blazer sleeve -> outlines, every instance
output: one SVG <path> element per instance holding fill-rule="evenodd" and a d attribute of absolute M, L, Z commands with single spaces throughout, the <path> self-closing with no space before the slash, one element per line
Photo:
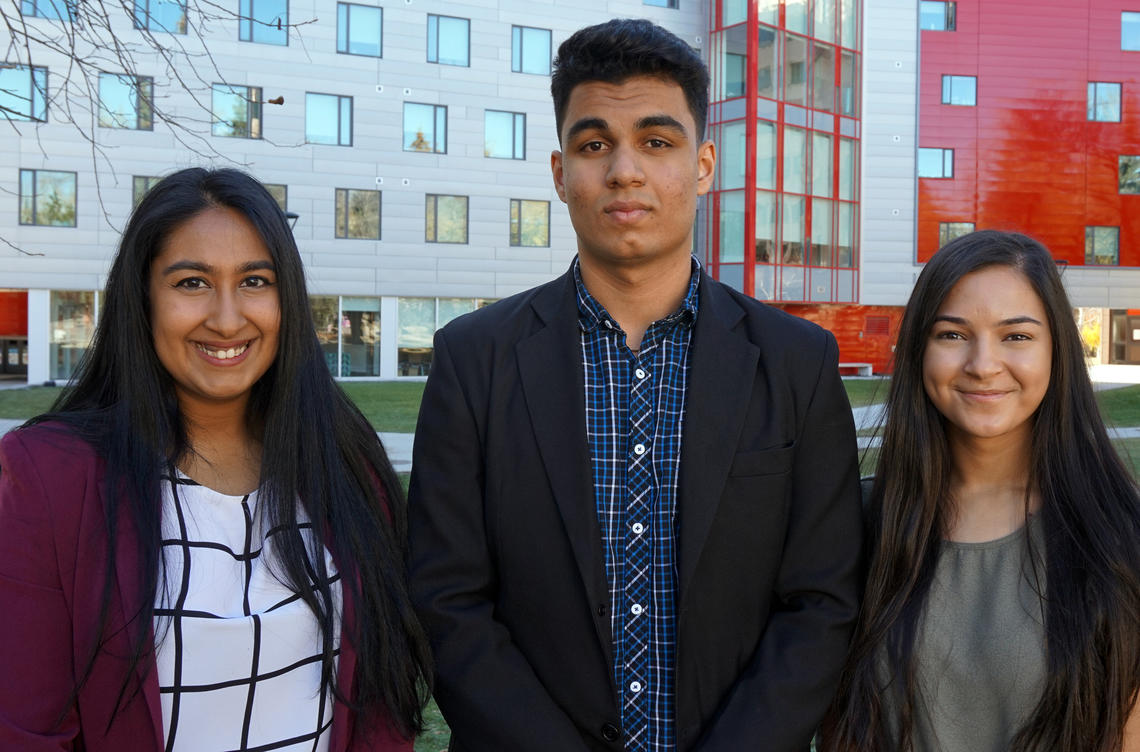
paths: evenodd
<path fill-rule="evenodd" d="M 863 543 L 856 439 L 850 406 L 838 372 L 838 349 L 833 336 L 828 332 L 817 374 L 803 373 L 809 380 L 814 376 L 815 386 L 796 438 L 787 529 L 768 625 L 750 664 L 746 666 L 709 728 L 704 729 L 695 749 L 704 752 L 749 748 L 785 752 L 805 750 L 837 687 L 860 604 Z"/>
<path fill-rule="evenodd" d="M 54 540 L 50 501 L 41 477 L 41 469 L 17 430 L 0 439 L 0 615 L 0 703 L 0 749 L 17 749 L 27 752 L 71 749 L 79 730 L 78 717 L 73 709 L 57 724 L 74 686 L 71 621 Z M 70 461 L 59 456 L 61 466 Z"/>
<path fill-rule="evenodd" d="M 471 400 L 486 400 L 486 395 L 470 396 L 459 369 L 475 365 L 455 362 L 444 329 L 435 336 L 432 368 L 424 392 L 415 439 L 409 501 L 410 568 L 413 603 L 430 636 L 435 658 L 435 697 L 461 749 L 491 752 L 585 752 L 587 748 L 573 722 L 550 697 L 523 655 L 514 645 L 507 627 L 495 618 L 498 576 L 485 522 L 483 447 Z"/>

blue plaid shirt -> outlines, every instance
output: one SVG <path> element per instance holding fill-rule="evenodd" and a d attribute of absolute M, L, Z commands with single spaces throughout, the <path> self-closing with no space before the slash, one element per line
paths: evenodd
<path fill-rule="evenodd" d="M 700 267 L 694 258 L 689 290 L 677 311 L 647 328 L 638 354 L 628 349 L 622 328 L 589 293 L 582 282 L 577 260 L 573 267 L 577 293 L 585 387 L 586 425 L 591 454 L 596 513 L 601 527 L 610 597 L 611 631 L 614 643 L 614 669 L 627 752 L 674 752 L 674 671 L 676 639 L 676 495 L 692 326 L 697 313 Z"/>

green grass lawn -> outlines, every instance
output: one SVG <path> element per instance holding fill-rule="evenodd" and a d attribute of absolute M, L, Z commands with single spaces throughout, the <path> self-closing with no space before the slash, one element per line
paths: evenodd
<path fill-rule="evenodd" d="M 433 699 L 424 710 L 424 730 L 417 738 L 415 744 L 415 752 L 447 752 L 450 736 L 450 731 Z"/>
<path fill-rule="evenodd" d="M 876 377 L 872 378 L 848 378 L 843 380 L 852 407 L 860 407 L 885 402 L 890 383 L 889 377 Z"/>

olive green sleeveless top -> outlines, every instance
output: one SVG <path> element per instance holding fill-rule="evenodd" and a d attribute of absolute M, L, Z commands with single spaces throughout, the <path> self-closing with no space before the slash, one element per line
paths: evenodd
<path fill-rule="evenodd" d="M 942 542 L 937 568 L 918 628 L 916 647 L 919 689 L 914 730 L 915 752 L 1006 752 L 1013 736 L 1026 722 L 1043 692 L 1045 672 L 1043 535 L 1040 520 L 1032 517 L 1028 525 L 1003 538 L 983 543 Z M 1029 536 L 1038 565 L 1036 574 L 1030 564 Z"/>

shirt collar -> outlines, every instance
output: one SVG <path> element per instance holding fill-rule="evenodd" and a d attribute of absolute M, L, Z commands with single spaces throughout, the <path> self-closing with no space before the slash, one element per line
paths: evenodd
<path fill-rule="evenodd" d="M 619 324 L 610 315 L 606 310 L 590 293 L 581 279 L 579 258 L 575 257 L 572 268 L 576 292 L 580 326 L 583 331 L 592 332 L 601 326 L 616 331 L 621 331 Z M 671 323 L 677 322 L 685 326 L 692 326 L 698 311 L 701 265 L 696 257 L 691 256 L 691 275 L 686 294 L 677 310 L 662 320 Z"/>

